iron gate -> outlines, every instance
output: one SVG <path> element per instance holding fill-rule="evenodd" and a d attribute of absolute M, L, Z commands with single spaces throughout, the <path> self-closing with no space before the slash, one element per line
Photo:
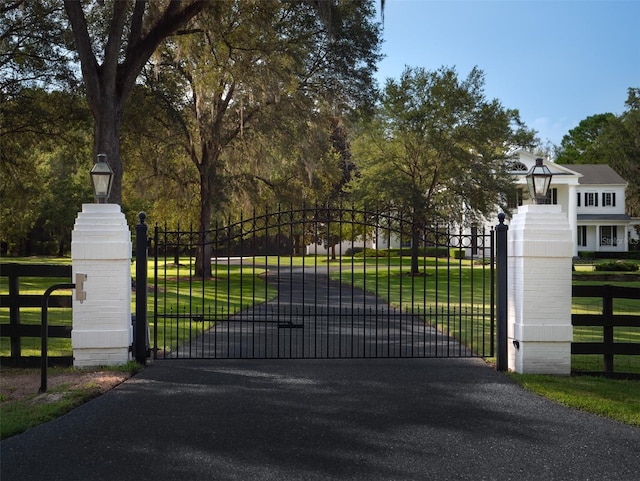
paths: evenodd
<path fill-rule="evenodd" d="M 354 209 L 304 208 L 265 213 L 217 224 L 208 232 L 156 226 L 153 241 L 154 257 L 152 347 L 155 358 L 331 358 L 494 356 L 494 279 L 493 232 L 454 230 L 447 228 L 419 228 L 404 216 Z"/>

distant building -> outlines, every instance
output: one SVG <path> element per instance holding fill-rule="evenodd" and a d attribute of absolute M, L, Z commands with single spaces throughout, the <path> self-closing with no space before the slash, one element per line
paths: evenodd
<path fill-rule="evenodd" d="M 631 218 L 625 213 L 625 194 L 628 183 L 607 164 L 582 164 L 560 165 L 546 160 L 544 164 L 549 168 L 553 175 L 546 203 L 561 205 L 562 211 L 566 212 L 575 242 L 574 247 L 574 255 L 581 251 L 604 252 L 625 252 L 629 250 L 629 240 L 632 234 Z M 518 206 L 533 203 L 529 198 L 526 182 L 526 174 L 535 163 L 536 155 L 521 150 L 513 164 L 512 174 L 516 177 L 516 191 L 511 193 L 508 198 L 509 207 L 515 212 Z M 492 219 L 491 225 L 495 225 L 498 219 Z"/>

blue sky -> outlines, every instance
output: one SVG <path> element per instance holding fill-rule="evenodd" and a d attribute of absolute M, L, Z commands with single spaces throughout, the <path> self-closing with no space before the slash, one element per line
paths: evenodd
<path fill-rule="evenodd" d="M 384 41 L 381 52 L 387 56 L 379 63 L 378 80 L 381 87 L 387 78 L 399 78 L 406 65 L 432 70 L 444 65 L 455 67 L 460 77 L 465 77 L 476 64 L 485 74 L 485 92 L 488 98 L 498 98 L 504 107 L 518 109 L 527 126 L 536 130 L 541 140 L 559 144 L 564 135 L 586 117 L 604 112 L 623 113 L 628 87 L 640 87 L 640 0 L 564 0 L 386 0 L 384 18 Z"/>

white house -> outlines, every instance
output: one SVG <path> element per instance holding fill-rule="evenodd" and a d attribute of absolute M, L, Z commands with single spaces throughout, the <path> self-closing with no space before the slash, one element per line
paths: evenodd
<path fill-rule="evenodd" d="M 604 164 L 580 164 L 562 165 L 549 161 L 542 161 L 553 174 L 546 203 L 561 205 L 561 211 L 567 214 L 574 241 L 573 255 L 577 256 L 579 251 L 600 252 L 625 252 L 629 250 L 629 239 L 633 234 L 632 220 L 625 212 L 625 197 L 627 182 L 609 166 Z M 515 177 L 516 191 L 507 196 L 507 203 L 511 212 L 515 213 L 518 206 L 532 203 L 528 191 L 526 175 L 536 162 L 537 155 L 519 150 L 512 161 L 511 174 Z M 361 238 L 355 242 L 348 241 L 336 246 L 336 251 L 343 254 L 353 247 L 387 248 L 392 247 L 409 247 L 411 243 L 408 237 L 401 242 L 397 235 L 385 232 L 383 228 L 375 239 L 367 239 L 366 244 Z M 326 246 L 313 244 L 307 247 L 307 254 L 327 254 Z M 498 224 L 497 214 L 485 220 L 484 225 L 486 231 Z M 478 255 L 468 248 L 467 256 Z M 473 229 L 465 230 L 472 235 Z"/>
<path fill-rule="evenodd" d="M 558 204 L 567 215 L 574 239 L 574 255 L 581 251 L 602 252 L 628 252 L 628 241 L 632 230 L 631 219 L 625 212 L 625 191 L 628 183 L 609 166 L 604 164 L 582 164 L 562 165 L 547 161 L 543 161 L 553 175 L 547 200 L 551 204 Z M 522 151 L 518 153 L 518 159 L 514 161 L 512 173 L 516 178 L 517 192 L 509 198 L 509 207 L 515 210 L 517 206 L 530 203 L 526 181 L 526 174 L 535 163 L 536 155 Z"/>

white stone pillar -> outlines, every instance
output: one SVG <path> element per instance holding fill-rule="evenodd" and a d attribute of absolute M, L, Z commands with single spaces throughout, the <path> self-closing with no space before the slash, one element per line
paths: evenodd
<path fill-rule="evenodd" d="M 73 319 L 72 340 L 74 367 L 85 367 L 126 364 L 130 359 L 130 347 L 132 343 L 131 304 L 131 237 L 124 214 L 118 204 L 83 204 L 82 211 L 77 217 L 72 235 L 71 251 L 74 280 L 76 272 L 88 275 L 83 287 L 87 298 L 82 302 L 73 300 Z"/>
<path fill-rule="evenodd" d="M 562 213 L 560 205 L 528 205 L 519 207 L 518 213 L 514 215 L 508 232 L 508 347 L 509 369 L 519 373 L 550 374 L 569 375 L 571 366 L 571 345 L 573 329 L 571 323 L 571 266 L 573 251 L 573 240 L 570 226 L 566 214 Z"/>

